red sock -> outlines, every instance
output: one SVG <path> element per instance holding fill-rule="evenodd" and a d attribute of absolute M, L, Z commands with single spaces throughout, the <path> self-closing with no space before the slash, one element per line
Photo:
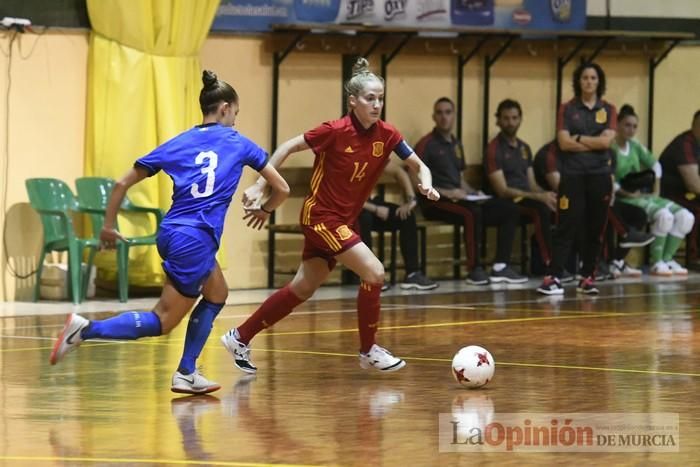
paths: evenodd
<path fill-rule="evenodd" d="M 375 342 L 375 336 L 378 324 L 380 311 L 380 298 L 382 283 L 372 284 L 363 281 L 360 285 L 357 298 L 358 318 L 358 326 L 361 345 L 360 352 L 367 353 Z"/>
<path fill-rule="evenodd" d="M 288 284 L 277 291 L 266 300 L 262 304 L 246 321 L 237 328 L 240 337 L 239 340 L 246 344 L 258 333 L 264 329 L 273 325 L 291 313 L 294 308 L 304 301 L 295 295 Z"/>

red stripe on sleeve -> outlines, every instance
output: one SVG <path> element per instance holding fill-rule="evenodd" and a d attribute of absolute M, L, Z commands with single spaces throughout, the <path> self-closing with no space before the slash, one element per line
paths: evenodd
<path fill-rule="evenodd" d="M 609 116 L 608 129 L 616 130 L 617 128 L 617 122 L 618 116 L 616 108 L 613 104 L 607 103 L 609 107 Z"/>
<path fill-rule="evenodd" d="M 698 162 L 695 157 L 693 143 L 693 136 L 691 132 L 688 132 L 684 138 L 683 147 L 683 154 L 688 164 L 697 164 Z"/>
<path fill-rule="evenodd" d="M 490 174 L 496 171 L 500 170 L 497 159 L 498 138 L 494 138 L 489 144 L 487 150 L 486 163 L 487 169 L 487 173 Z"/>
<path fill-rule="evenodd" d="M 550 142 L 546 155 L 546 173 L 551 173 L 557 171 L 556 158 L 556 144 Z"/>
<path fill-rule="evenodd" d="M 432 136 L 432 133 L 430 133 L 421 138 L 414 149 L 415 153 L 422 159 L 424 158 L 425 149 Z"/>
<path fill-rule="evenodd" d="M 564 130 L 568 129 L 564 126 L 565 113 L 566 109 L 568 105 L 568 103 L 564 103 L 560 105 L 559 110 L 557 117 L 557 131 Z"/>

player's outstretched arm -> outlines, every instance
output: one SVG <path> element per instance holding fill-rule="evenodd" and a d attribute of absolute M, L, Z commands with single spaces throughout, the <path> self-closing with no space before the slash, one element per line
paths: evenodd
<path fill-rule="evenodd" d="M 436 189 L 432 185 L 432 176 L 430 171 L 428 168 L 415 153 L 412 153 L 405 161 L 410 170 L 413 172 L 418 180 L 418 188 L 421 193 L 429 199 L 435 201 L 439 200 L 440 195 Z"/>
<path fill-rule="evenodd" d="M 270 197 L 263 203 L 259 205 L 244 208 L 246 211 L 244 218 L 248 220 L 247 225 L 258 230 L 262 228 L 272 212 L 286 200 L 290 193 L 290 189 L 286 181 L 269 162 L 260 172 L 261 176 L 266 182 L 271 189 Z"/>
<path fill-rule="evenodd" d="M 276 170 L 280 167 L 289 155 L 309 148 L 302 134 L 295 137 L 282 143 L 274 152 L 268 162 L 269 165 Z M 253 207 L 260 204 L 268 182 L 261 174 L 256 183 L 244 191 L 243 198 L 244 207 Z"/>
<path fill-rule="evenodd" d="M 115 228 L 117 216 L 120 207 L 128 189 L 148 176 L 147 172 L 144 168 L 138 167 L 133 167 L 120 180 L 115 183 L 106 209 L 104 225 L 100 233 L 100 238 L 101 246 L 105 248 L 114 248 L 116 244 L 117 239 L 126 240 Z"/>

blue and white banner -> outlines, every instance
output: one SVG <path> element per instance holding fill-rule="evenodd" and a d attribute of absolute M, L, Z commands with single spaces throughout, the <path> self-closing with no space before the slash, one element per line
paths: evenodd
<path fill-rule="evenodd" d="M 295 23 L 364 24 L 379 26 L 401 26 L 433 28 L 461 26 L 478 26 L 504 29 L 565 30 L 578 30 L 586 28 L 586 0 L 222 0 L 212 27 L 213 31 L 269 31 L 271 25 Z"/>
<path fill-rule="evenodd" d="M 301 22 L 312 22 L 331 23 L 335 22 L 338 15 L 340 0 L 294 0 L 294 10 L 295 20 Z"/>
<path fill-rule="evenodd" d="M 272 25 L 277 24 L 288 23 L 293 16 L 294 6 L 292 0 L 222 0 L 215 17 L 211 30 L 216 31 L 235 31 L 260 32 L 270 30 Z"/>
<path fill-rule="evenodd" d="M 495 26 L 499 28 L 512 29 L 557 30 L 583 30 L 586 26 L 586 0 L 536 0 L 496 1 L 495 11 Z"/>

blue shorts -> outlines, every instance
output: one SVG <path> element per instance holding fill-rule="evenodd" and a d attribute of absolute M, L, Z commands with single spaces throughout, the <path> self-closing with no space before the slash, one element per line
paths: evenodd
<path fill-rule="evenodd" d="M 162 227 L 158 234 L 157 241 L 157 249 L 163 261 L 162 265 L 163 269 L 178 292 L 184 296 L 196 299 L 200 294 L 204 284 L 216 264 L 215 256 L 219 246 L 209 233 L 197 228 L 183 225 L 174 227 Z"/>

